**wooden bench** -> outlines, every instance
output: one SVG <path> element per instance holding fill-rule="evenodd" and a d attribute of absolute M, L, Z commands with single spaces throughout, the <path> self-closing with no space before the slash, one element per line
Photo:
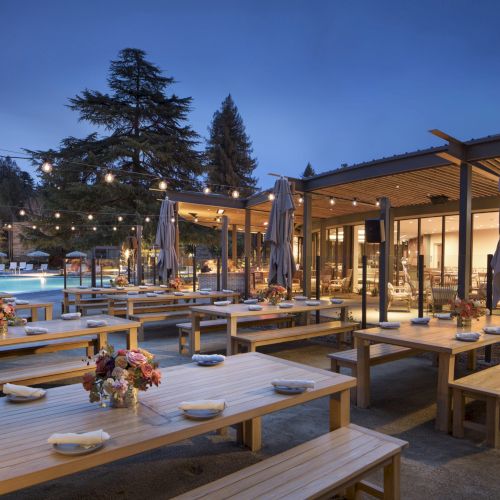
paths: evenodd
<path fill-rule="evenodd" d="M 408 442 L 351 424 L 345 426 L 222 478 L 179 496 L 175 500 L 200 499 L 212 500 L 227 499 L 277 499 L 298 500 L 317 498 L 330 498 L 334 495 L 346 494 L 348 498 L 358 498 L 359 493 L 367 493 L 377 498 L 396 500 L 400 498 L 400 459 L 402 450 L 407 446 Z M 383 488 L 363 479 L 371 473 L 383 468 Z"/>
<path fill-rule="evenodd" d="M 495 448 L 500 448 L 500 365 L 496 365 L 451 382 L 449 385 L 453 392 L 453 435 L 456 437 L 464 437 L 464 429 L 466 428 L 481 432 L 486 435 L 486 444 Z M 486 402 L 486 421 L 485 426 L 465 419 L 465 406 L 467 399 L 480 400 Z"/>
<path fill-rule="evenodd" d="M 340 321 L 331 321 L 322 323 L 305 325 L 288 328 L 270 330 L 255 332 L 247 332 L 240 334 L 233 338 L 233 351 L 236 355 L 244 349 L 251 352 L 255 352 L 256 348 L 262 346 L 290 342 L 322 336 L 351 332 L 359 328 L 359 323 Z"/>
<path fill-rule="evenodd" d="M 39 366 L 18 366 L 0 369 L 0 390 L 7 383 L 11 383 L 27 385 L 40 384 L 67 379 L 74 377 L 82 376 L 87 372 L 95 370 L 95 363 L 92 361 L 85 361 L 80 358 L 69 361 L 57 361 Z"/>
<path fill-rule="evenodd" d="M 294 324 L 295 319 L 293 315 L 282 314 L 278 314 L 249 317 L 238 318 L 237 322 L 238 326 L 242 326 L 248 328 L 258 326 L 275 325 L 280 326 L 284 324 Z M 179 353 L 182 355 L 187 348 L 189 356 L 193 354 L 190 347 L 193 343 L 191 338 L 192 332 L 192 323 L 190 322 L 176 324 L 179 330 Z M 204 320 L 200 322 L 200 333 L 205 333 L 225 331 L 227 327 L 227 323 L 225 319 L 215 319 L 213 320 Z"/>
<path fill-rule="evenodd" d="M 139 340 L 144 340 L 144 324 L 146 323 L 164 321 L 181 317 L 189 316 L 190 313 L 188 309 L 183 309 L 179 310 L 176 310 L 153 312 L 134 314 L 128 317 L 130 320 L 137 321 L 141 324 L 138 333 Z"/>
<path fill-rule="evenodd" d="M 4 346 L 0 347 L 0 358 L 13 357 L 24 355 L 41 354 L 81 348 L 85 349 L 87 356 L 92 357 L 95 353 L 97 342 L 97 338 L 92 336 L 86 337 L 78 337 L 74 339 L 61 339 L 27 343 Z"/>
<path fill-rule="evenodd" d="M 134 314 L 146 313 L 151 312 L 162 312 L 182 310 L 189 310 L 189 307 L 193 305 L 188 303 L 183 303 L 179 304 L 151 304 L 147 305 L 135 304 L 134 309 Z M 127 307 L 119 306 L 108 309 L 108 314 L 116 316 L 126 316 L 127 312 Z"/>
<path fill-rule="evenodd" d="M 381 343 L 370 345 L 370 367 L 412 356 L 418 353 L 416 350 L 400 346 Z M 340 367 L 350 368 L 352 376 L 357 377 L 357 349 L 352 349 L 338 352 L 326 355 L 330 358 L 331 364 L 331 370 L 335 372 L 340 372 Z M 354 388 L 351 392 L 351 401 L 356 402 L 356 391 Z"/>

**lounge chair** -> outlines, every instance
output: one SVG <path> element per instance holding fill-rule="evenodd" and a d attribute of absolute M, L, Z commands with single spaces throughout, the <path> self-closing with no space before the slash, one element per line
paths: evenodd
<path fill-rule="evenodd" d="M 32 263 L 28 263 L 25 268 L 24 271 L 28 272 L 32 272 L 33 270 L 33 265 Z"/>
<path fill-rule="evenodd" d="M 19 268 L 18 268 L 20 272 L 25 270 L 26 268 L 27 263 L 25 262 L 20 262 L 19 264 Z"/>
<path fill-rule="evenodd" d="M 48 263 L 44 263 L 40 265 L 40 271 L 42 272 L 46 272 L 48 269 Z"/>
<path fill-rule="evenodd" d="M 0 272 L 5 272 L 5 264 L 0 264 Z"/>
<path fill-rule="evenodd" d="M 15 273 L 17 270 L 17 262 L 10 262 L 9 267 L 9 271 L 13 271 Z"/>

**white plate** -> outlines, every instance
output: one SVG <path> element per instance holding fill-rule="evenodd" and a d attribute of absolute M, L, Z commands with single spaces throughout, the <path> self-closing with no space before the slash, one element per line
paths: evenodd
<path fill-rule="evenodd" d="M 173 295 L 176 296 L 182 296 L 185 294 L 182 292 L 173 292 Z"/>
<path fill-rule="evenodd" d="M 232 303 L 230 302 L 232 301 L 216 301 L 215 300 L 214 305 L 219 306 L 226 306 Z"/>
<path fill-rule="evenodd" d="M 256 298 L 252 299 L 247 299 L 242 302 L 245 304 L 256 304 L 258 303 L 258 299 L 254 299 Z"/>
<path fill-rule="evenodd" d="M 210 295 L 210 292 L 208 291 L 201 290 L 198 292 L 202 295 Z"/>
<path fill-rule="evenodd" d="M 162 287 L 160 288 L 169 288 L 169 286 L 167 285 L 162 284 L 158 286 Z"/>
<path fill-rule="evenodd" d="M 54 444 L 53 449 L 57 452 L 64 455 L 85 455 L 93 452 L 103 447 L 104 443 L 103 442 L 91 445 L 69 444 Z"/>
<path fill-rule="evenodd" d="M 500 327 L 484 327 L 483 330 L 486 333 L 492 335 L 500 335 Z"/>
<path fill-rule="evenodd" d="M 46 392 L 42 392 L 44 393 L 38 396 L 34 395 L 30 396 L 22 396 L 14 394 L 8 394 L 6 399 L 10 402 L 15 403 L 25 403 L 35 401 L 44 398 L 46 394 Z"/>
<path fill-rule="evenodd" d="M 294 305 L 292 303 L 288 303 L 284 302 L 278 304 L 278 307 L 283 309 L 292 308 Z"/>
<path fill-rule="evenodd" d="M 342 301 L 344 300 L 340 299 L 331 298 L 330 301 L 333 304 L 341 304 L 344 302 Z"/>
<path fill-rule="evenodd" d="M 99 291 L 102 290 L 98 287 L 92 287 L 91 290 L 94 291 Z"/>
<path fill-rule="evenodd" d="M 316 306 L 321 304 L 321 301 L 317 300 L 307 300 L 306 299 L 305 304 L 311 306 Z"/>
<path fill-rule="evenodd" d="M 197 361 L 197 364 L 201 366 L 214 366 L 220 364 L 224 362 L 224 360 L 199 360 L 201 361 Z"/>
<path fill-rule="evenodd" d="M 307 300 L 309 299 L 305 296 L 296 296 L 295 295 L 294 300 L 303 301 Z"/>
<path fill-rule="evenodd" d="M 450 314 L 448 313 L 437 313 L 433 315 L 435 316 L 434 317 L 438 319 L 445 320 L 451 320 L 452 318 Z"/>
<path fill-rule="evenodd" d="M 423 317 L 421 318 L 413 318 L 411 319 L 411 323 L 417 325 L 427 325 L 430 321 L 431 318 L 429 317 Z"/>
<path fill-rule="evenodd" d="M 470 337 L 470 338 L 461 333 L 457 333 L 455 337 L 457 340 L 467 342 L 476 342 L 480 340 L 481 336 L 477 337 L 478 338 Z"/>
<path fill-rule="evenodd" d="M 306 391 L 306 388 L 302 387 L 296 387 L 278 386 L 274 386 L 275 391 L 281 394 L 288 394 L 286 395 L 295 394 L 300 394 Z"/>
<path fill-rule="evenodd" d="M 248 310 L 253 311 L 259 311 L 263 309 L 264 308 L 260 305 L 256 304 L 252 304 L 248 306 Z"/>
<path fill-rule="evenodd" d="M 183 410 L 183 415 L 187 418 L 195 420 L 205 420 L 213 418 L 221 414 L 224 410 L 201 409 L 197 410 Z"/>
<path fill-rule="evenodd" d="M 398 329 L 400 328 L 400 324 L 382 324 L 382 323 L 378 326 L 383 329 Z"/>

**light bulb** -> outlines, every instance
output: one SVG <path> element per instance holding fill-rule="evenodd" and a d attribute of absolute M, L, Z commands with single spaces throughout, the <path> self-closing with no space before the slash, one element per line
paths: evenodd
<path fill-rule="evenodd" d="M 122 216 L 118 216 L 117 220 L 120 222 L 124 221 L 123 220 L 123 217 Z"/>
<path fill-rule="evenodd" d="M 93 218 L 94 218 L 92 214 L 88 214 L 87 218 L 89 219 L 87 220 L 93 220 Z"/>
<path fill-rule="evenodd" d="M 19 215 L 21 216 L 25 216 L 26 214 L 26 213 L 24 209 L 22 209 L 19 211 Z"/>
<path fill-rule="evenodd" d="M 116 231 L 117 229 L 117 228 L 115 225 L 113 228 L 113 231 Z"/>
<path fill-rule="evenodd" d="M 7 227 L 9 229 L 13 228 L 12 227 L 12 224 L 8 224 Z"/>
<path fill-rule="evenodd" d="M 97 229 L 98 228 L 94 226 L 92 229 L 94 230 L 92 231 L 96 231 Z"/>
<path fill-rule="evenodd" d="M 268 224 L 268 222 L 266 221 L 262 224 L 265 226 L 269 225 Z"/>
<path fill-rule="evenodd" d="M 358 203 L 356 198 L 355 197 L 352 201 L 352 205 L 355 206 L 357 206 Z"/>
<path fill-rule="evenodd" d="M 196 223 L 198 222 L 198 218 L 196 216 L 194 219 L 195 224 Z"/>
<path fill-rule="evenodd" d="M 146 217 L 145 220 L 145 222 L 150 222 L 151 218 L 150 220 L 150 217 Z"/>
<path fill-rule="evenodd" d="M 52 171 L 52 167 L 53 168 L 51 163 L 47 161 L 46 161 L 42 164 L 41 168 L 44 173 L 49 173 Z"/>
<path fill-rule="evenodd" d="M 221 218 L 219 217 L 217 217 L 216 220 L 216 222 L 220 223 L 221 222 Z"/>
<path fill-rule="evenodd" d="M 272 201 L 276 198 L 275 197 L 274 193 L 269 193 L 268 198 L 271 202 Z"/>
<path fill-rule="evenodd" d="M 163 180 L 162 179 L 159 183 L 159 189 L 162 190 L 166 190 L 167 188 L 167 182 Z"/>
<path fill-rule="evenodd" d="M 300 196 L 298 200 L 300 205 L 301 204 L 302 204 L 304 200 L 302 196 Z"/>
<path fill-rule="evenodd" d="M 111 172 L 107 172 L 104 177 L 105 182 L 110 183 L 112 183 L 114 181 L 115 177 Z"/>
<path fill-rule="evenodd" d="M 56 219 L 59 219 L 61 216 L 62 215 L 58 212 L 57 211 L 54 215 Z"/>
<path fill-rule="evenodd" d="M 205 186 L 203 190 L 204 195 L 205 194 L 209 194 L 211 191 L 211 189 L 207 186 Z"/>
<path fill-rule="evenodd" d="M 235 198 L 239 198 L 240 194 L 238 190 L 233 190 L 231 194 L 232 197 Z"/>
<path fill-rule="evenodd" d="M 32 227 L 33 230 L 36 230 L 37 228 L 36 224 L 35 226 L 34 224 Z"/>
<path fill-rule="evenodd" d="M 171 223 L 175 223 L 175 217 L 173 217 L 170 219 Z"/>
<path fill-rule="evenodd" d="M 379 207 L 380 206 L 380 202 L 377 198 L 376 202 L 376 206 Z"/>
<path fill-rule="evenodd" d="M 334 197 L 330 197 L 329 201 L 330 205 L 335 205 L 335 199 Z"/>
<path fill-rule="evenodd" d="M 60 226 L 56 225 L 55 228 L 57 232 L 60 228 Z"/>
<path fill-rule="evenodd" d="M 75 226 L 71 226 L 71 230 L 74 231 L 75 231 Z"/>

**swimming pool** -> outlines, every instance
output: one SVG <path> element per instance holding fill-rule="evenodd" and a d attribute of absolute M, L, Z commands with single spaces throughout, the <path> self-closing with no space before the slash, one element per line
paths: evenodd
<path fill-rule="evenodd" d="M 64 287 L 64 276 L 35 276 L 18 276 L 14 277 L 6 276 L 0 276 L 0 292 L 11 293 L 26 293 L 44 291 L 62 290 Z M 67 277 L 67 286 L 70 287 L 79 285 L 80 281 L 78 276 L 74 277 Z M 84 277 L 82 281 L 84 285 L 91 286 L 91 281 L 90 277 Z M 103 277 L 103 284 L 109 284 L 109 277 Z M 97 279 L 97 285 L 100 285 L 100 276 Z"/>

